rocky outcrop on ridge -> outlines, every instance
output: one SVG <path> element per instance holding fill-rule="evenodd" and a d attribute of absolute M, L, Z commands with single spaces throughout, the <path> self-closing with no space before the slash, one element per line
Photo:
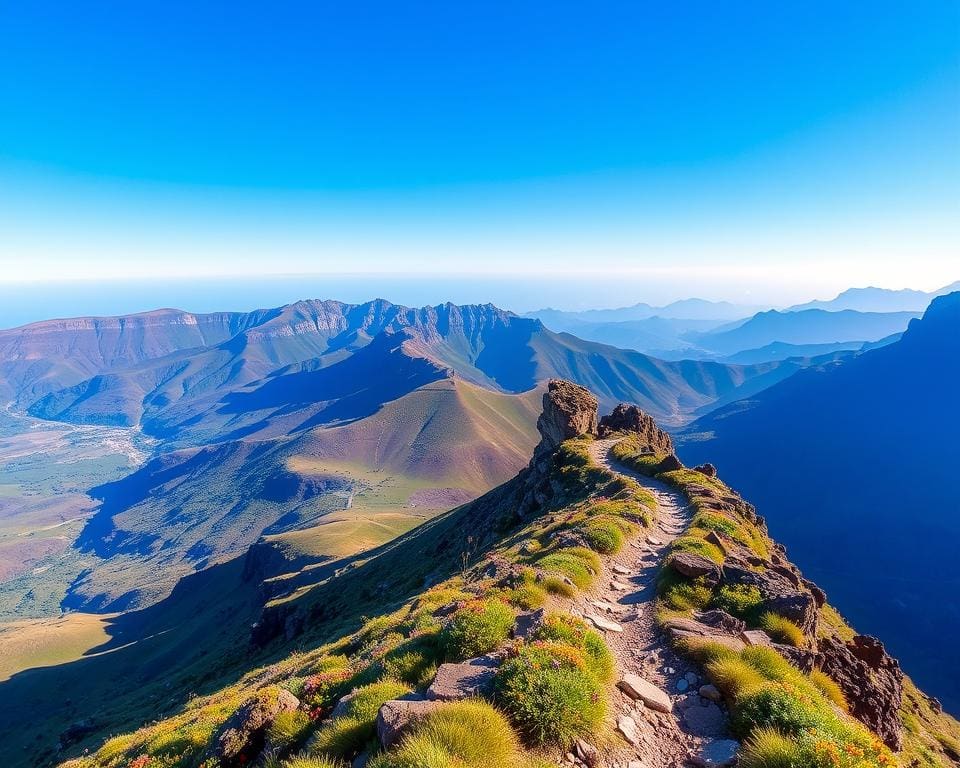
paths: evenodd
<path fill-rule="evenodd" d="M 639 434 L 643 440 L 649 447 L 652 453 L 661 454 L 674 454 L 673 442 L 669 434 L 659 428 L 653 418 L 636 406 L 622 403 L 615 407 L 613 411 L 600 420 L 598 429 L 599 437 L 604 438 L 623 432 Z"/>
<path fill-rule="evenodd" d="M 546 453 L 554 450 L 565 440 L 583 435 L 597 435 L 597 423 L 598 401 L 586 388 L 565 380 L 551 380 L 543 397 L 543 410 L 536 424 L 542 439 L 536 450 L 538 454 Z"/>

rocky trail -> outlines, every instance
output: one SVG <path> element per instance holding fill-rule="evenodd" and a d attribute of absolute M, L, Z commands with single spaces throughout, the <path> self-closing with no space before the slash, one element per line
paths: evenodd
<path fill-rule="evenodd" d="M 609 452 L 617 439 L 597 440 L 589 448 L 593 459 L 601 466 L 637 481 L 655 496 L 660 510 L 654 527 L 636 539 L 616 556 L 606 558 L 599 590 L 578 599 L 573 609 L 602 631 L 618 662 L 618 688 L 614 701 L 616 729 L 626 742 L 610 764 L 615 768 L 673 768 L 687 765 L 720 766 L 732 759 L 737 743 L 726 737 L 727 719 L 725 711 L 716 703 L 720 695 L 685 660 L 675 654 L 657 626 L 654 611 L 656 576 L 672 541 L 685 530 L 691 515 L 685 497 L 670 487 L 614 462 Z"/>

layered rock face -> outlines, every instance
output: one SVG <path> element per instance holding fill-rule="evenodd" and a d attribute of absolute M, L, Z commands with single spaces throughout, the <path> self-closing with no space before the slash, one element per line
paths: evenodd
<path fill-rule="evenodd" d="M 537 426 L 542 438 L 536 453 L 545 453 L 554 450 L 565 440 L 587 434 L 597 435 L 597 425 L 598 401 L 586 388 L 565 380 L 551 380 L 543 399 L 543 411 L 537 421 Z"/>
<path fill-rule="evenodd" d="M 899 712 L 902 695 L 903 674 L 897 660 L 888 655 L 881 641 L 871 636 L 857 635 L 845 643 L 836 637 L 821 638 L 818 643 L 818 666 L 840 685 L 849 705 L 851 714 L 874 731 L 886 745 L 895 750 L 899 750 L 902 744 L 901 721 Z"/>
<path fill-rule="evenodd" d="M 657 426 L 653 418 L 636 406 L 620 403 L 611 413 L 600 420 L 598 431 L 601 438 L 622 432 L 638 433 L 642 436 L 653 453 L 674 454 L 674 448 L 671 437 Z"/>

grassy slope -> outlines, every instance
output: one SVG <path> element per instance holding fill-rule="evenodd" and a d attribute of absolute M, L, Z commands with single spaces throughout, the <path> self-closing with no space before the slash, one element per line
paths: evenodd
<path fill-rule="evenodd" d="M 960 759 L 960 722 L 938 710 L 929 698 L 918 689 L 910 678 L 905 676 L 901 718 L 904 724 L 904 746 L 897 758 L 901 766 L 927 766 L 931 768 L 945 768 Z M 613 449 L 620 460 L 637 469 L 674 485 L 687 494 L 696 514 L 685 536 L 674 543 L 674 549 L 692 551 L 723 560 L 722 553 L 705 540 L 711 529 L 705 521 L 718 518 L 717 511 L 702 505 L 696 494 L 687 493 L 687 487 L 706 487 L 715 491 L 718 497 L 737 497 L 736 493 L 719 480 L 686 469 L 655 474 L 657 457 L 635 454 L 630 442 L 626 439 Z M 700 583 L 678 579 L 673 573 L 670 578 L 661 579 L 658 615 L 663 620 L 679 615 L 687 615 L 697 608 L 710 605 L 710 590 Z M 732 516 L 724 514 L 729 524 L 724 534 L 726 538 L 743 544 L 764 561 L 774 549 L 774 542 L 769 536 L 762 520 L 739 514 Z M 819 636 L 834 635 L 842 639 L 850 639 L 856 633 L 832 606 L 827 605 L 820 611 Z M 753 619 L 749 614 L 744 616 L 751 627 Z"/>

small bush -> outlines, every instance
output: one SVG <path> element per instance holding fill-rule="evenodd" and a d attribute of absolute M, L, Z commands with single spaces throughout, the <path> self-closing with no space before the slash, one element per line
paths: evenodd
<path fill-rule="evenodd" d="M 739 753 L 738 764 L 742 768 L 800 768 L 805 765 L 803 751 L 797 743 L 773 728 L 761 728 L 756 730 L 744 744 Z"/>
<path fill-rule="evenodd" d="M 560 576 L 548 574 L 544 576 L 540 583 L 547 593 L 568 598 L 572 598 L 576 596 L 577 592 L 575 585 L 566 581 Z"/>
<path fill-rule="evenodd" d="M 380 661 L 383 677 L 388 678 L 416 686 L 426 685 L 432 680 L 441 656 L 440 641 L 437 633 L 431 633 L 408 640 L 387 653 Z"/>
<path fill-rule="evenodd" d="M 524 583 L 514 588 L 506 591 L 504 594 L 505 599 L 512 605 L 522 610 L 532 610 L 541 607 L 544 603 L 546 599 L 546 591 L 542 586 L 532 583 Z"/>
<path fill-rule="evenodd" d="M 355 690 L 340 715 L 326 723 L 318 730 L 311 743 L 311 752 L 318 752 L 337 757 L 350 758 L 362 751 L 369 741 L 374 739 L 376 734 L 375 727 L 376 716 L 383 703 L 408 693 L 410 689 L 404 685 L 391 680 L 371 684 Z"/>
<path fill-rule="evenodd" d="M 706 664 L 706 669 L 710 678 L 719 690 L 727 697 L 735 700 L 741 695 L 763 683 L 765 679 L 758 671 L 737 656 L 719 658 Z"/>
<path fill-rule="evenodd" d="M 760 626 L 776 641 L 796 647 L 803 647 L 806 643 L 806 638 L 801 628 L 792 621 L 773 612 L 767 611 L 760 617 Z"/>
<path fill-rule="evenodd" d="M 815 668 L 810 674 L 810 681 L 820 692 L 824 697 L 835 705 L 842 711 L 848 712 L 848 704 L 841 688 L 836 682 L 825 673 Z"/>
<path fill-rule="evenodd" d="M 587 521 L 579 530 L 591 549 L 602 554 L 613 554 L 620 551 L 625 541 L 624 532 L 621 525 L 618 525 L 616 521 L 608 517 L 595 517 Z"/>
<path fill-rule="evenodd" d="M 282 768 L 347 768 L 346 764 L 339 760 L 324 756 L 297 755 L 283 760 Z"/>
<path fill-rule="evenodd" d="M 719 548 L 702 538 L 690 535 L 687 535 L 676 538 L 672 544 L 672 551 L 688 552 L 701 555 L 719 564 L 723 562 L 724 558 L 723 552 Z"/>
<path fill-rule="evenodd" d="M 267 742 L 272 748 L 287 752 L 299 747 L 305 740 L 311 727 L 311 721 L 305 712 L 301 710 L 279 712 L 270 725 L 267 732 Z"/>
<path fill-rule="evenodd" d="M 495 600 L 477 601 L 468 604 L 456 612 L 441 634 L 447 658 L 460 660 L 485 654 L 495 649 L 508 638 L 514 624 L 515 614 L 511 608 L 503 603 Z"/>
<path fill-rule="evenodd" d="M 613 679 L 614 667 L 614 659 L 603 637 L 580 619 L 566 614 L 552 614 L 546 618 L 543 625 L 534 635 L 534 639 L 566 644 L 583 652 L 585 661 L 591 672 L 602 682 L 608 682 Z"/>
<path fill-rule="evenodd" d="M 762 596 L 759 588 L 753 585 L 722 585 L 714 599 L 715 607 L 755 624 L 756 614 L 762 603 Z"/>
<path fill-rule="evenodd" d="M 763 727 L 773 728 L 787 736 L 796 737 L 813 729 L 818 729 L 824 725 L 824 719 L 821 712 L 805 697 L 798 696 L 787 683 L 765 682 L 760 685 L 741 692 L 737 697 L 731 724 L 732 731 L 742 736 L 749 735 L 753 730 Z"/>
<path fill-rule="evenodd" d="M 540 559 L 538 565 L 546 571 L 552 571 L 568 577 L 579 589 L 588 589 L 593 583 L 602 566 L 597 553 L 582 547 L 570 547 L 549 553 Z"/>
<path fill-rule="evenodd" d="M 395 750 L 377 755 L 369 764 L 369 768 L 485 768 L 489 766 L 508 766 L 517 763 L 519 748 L 517 737 L 504 716 L 489 704 L 480 700 L 468 700 L 446 704 L 418 722 Z"/>
<path fill-rule="evenodd" d="M 606 710 L 602 685 L 588 667 L 581 651 L 571 646 L 541 641 L 523 648 L 517 656 L 505 662 L 496 674 L 494 689 L 496 700 L 523 734 L 534 743 L 566 746 L 576 738 L 593 732 L 603 720 Z"/>
<path fill-rule="evenodd" d="M 685 612 L 696 610 L 706 607 L 712 597 L 712 589 L 701 579 L 689 580 L 669 568 L 665 568 L 660 570 L 657 582 L 657 588 L 659 596 L 668 607 L 674 610 Z"/>

